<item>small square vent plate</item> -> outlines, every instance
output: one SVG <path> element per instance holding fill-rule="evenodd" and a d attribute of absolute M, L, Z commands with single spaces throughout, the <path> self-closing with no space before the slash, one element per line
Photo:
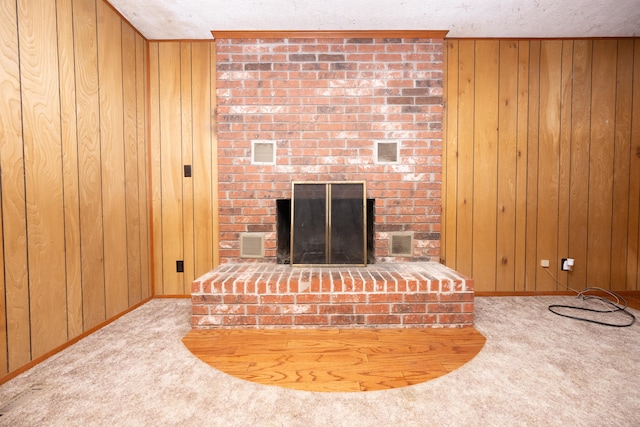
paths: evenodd
<path fill-rule="evenodd" d="M 400 232 L 398 233 L 390 233 L 390 256 L 412 256 L 413 252 L 413 232 Z"/>
<path fill-rule="evenodd" d="M 272 141 L 264 140 L 252 140 L 252 164 L 256 164 L 275 165 L 275 148 L 276 144 Z"/>
<path fill-rule="evenodd" d="M 376 148 L 376 163 L 398 163 L 399 159 L 399 143 L 395 142 L 377 141 L 375 146 Z"/>
<path fill-rule="evenodd" d="M 264 233 L 241 233 L 240 238 L 240 254 L 241 258 L 264 258 Z"/>

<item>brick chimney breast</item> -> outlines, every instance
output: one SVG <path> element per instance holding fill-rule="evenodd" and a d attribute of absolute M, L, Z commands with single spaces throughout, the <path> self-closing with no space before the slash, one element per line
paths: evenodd
<path fill-rule="evenodd" d="M 240 233 L 264 233 L 264 261 L 276 261 L 276 200 L 291 198 L 291 181 L 366 181 L 367 199 L 375 200 L 374 233 L 376 261 L 438 261 L 440 244 L 442 123 L 443 107 L 443 39 L 352 39 L 333 38 L 327 39 L 217 39 L 217 116 L 220 218 L 220 256 L 223 263 L 247 261 L 240 256 Z M 391 256 L 389 238 L 392 233 L 412 233 L 412 256 Z M 256 143 L 275 143 L 274 163 L 252 161 Z M 397 162 L 378 161 L 378 145 L 385 142 L 397 143 Z"/>

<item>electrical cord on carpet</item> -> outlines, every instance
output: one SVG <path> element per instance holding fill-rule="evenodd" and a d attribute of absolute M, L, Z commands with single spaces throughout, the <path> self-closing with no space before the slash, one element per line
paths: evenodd
<path fill-rule="evenodd" d="M 572 291 L 577 293 L 577 297 L 584 301 L 593 300 L 599 301 L 606 308 L 601 310 L 593 308 L 556 304 L 548 306 L 549 311 L 557 315 L 568 318 L 611 327 L 628 327 L 634 324 L 636 320 L 635 316 L 627 310 L 628 306 L 626 300 L 620 295 L 612 291 L 596 287 L 587 287 L 581 291 L 577 291 L 559 282 L 555 276 L 547 270 L 544 270 L 559 284 Z M 596 313 L 621 313 L 629 318 L 628 322 L 623 324 L 609 323 L 583 317 L 566 314 L 559 311 L 562 310 L 571 310 Z M 596 295 L 589 295 L 586 293 L 595 291 L 603 292 L 615 300 L 615 301 Z"/>

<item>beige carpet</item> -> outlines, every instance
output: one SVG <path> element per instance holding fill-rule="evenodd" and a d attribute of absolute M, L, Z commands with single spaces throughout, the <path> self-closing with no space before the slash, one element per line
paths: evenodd
<path fill-rule="evenodd" d="M 555 303 L 574 303 L 577 299 L 569 297 L 501 297 L 476 299 L 476 328 L 488 339 L 483 350 L 471 361 L 454 372 L 425 383 L 391 390 L 360 393 L 323 393 L 299 391 L 247 382 L 214 370 L 191 354 L 180 341 L 189 329 L 189 300 L 158 299 L 152 301 L 0 387 L 1 426 L 410 426 L 548 426 L 631 426 L 640 424 L 640 322 L 628 328 L 611 328 L 563 318 L 548 312 L 547 305 Z"/>

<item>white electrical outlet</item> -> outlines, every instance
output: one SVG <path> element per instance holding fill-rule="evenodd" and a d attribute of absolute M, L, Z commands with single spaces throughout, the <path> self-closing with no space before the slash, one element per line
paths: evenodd
<path fill-rule="evenodd" d="M 548 268 L 550 264 L 549 260 L 544 259 L 542 260 L 541 261 L 541 266 L 545 268 Z"/>
<path fill-rule="evenodd" d="M 572 271 L 573 269 L 574 263 L 574 259 L 570 258 L 562 258 L 561 261 L 561 270 L 564 271 Z"/>

